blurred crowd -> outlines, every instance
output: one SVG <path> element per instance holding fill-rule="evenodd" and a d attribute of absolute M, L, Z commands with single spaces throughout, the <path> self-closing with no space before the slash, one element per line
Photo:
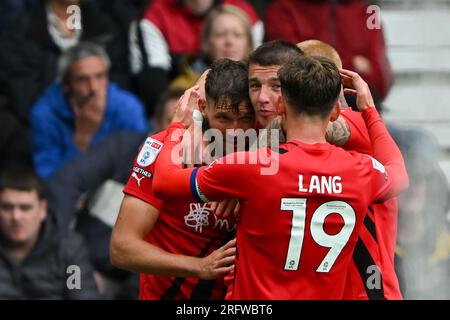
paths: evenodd
<path fill-rule="evenodd" d="M 341 56 L 344 68 L 357 71 L 368 81 L 380 111 L 394 79 L 387 57 L 382 28 L 367 29 L 367 2 L 360 0 L 266 0 L 262 1 L 224 0 L 4 0 L 0 2 L 0 224 L 0 299 L 137 299 L 139 275 L 114 268 L 109 261 L 109 241 L 122 197 L 122 189 L 128 178 L 133 160 L 140 145 L 148 135 L 166 128 L 179 98 L 215 60 L 226 58 L 242 61 L 265 40 L 283 39 L 295 43 L 309 39 L 318 39 L 334 46 Z M 392 123 L 389 128 L 404 156 L 410 177 L 410 188 L 400 196 L 397 259 L 396 263 L 404 297 L 427 299 L 450 298 L 450 235 L 447 215 L 450 205 L 449 185 L 437 162 L 440 150 L 435 138 L 418 129 L 400 127 Z M 70 264 L 82 269 L 83 290 L 69 290 L 67 282 Z"/>

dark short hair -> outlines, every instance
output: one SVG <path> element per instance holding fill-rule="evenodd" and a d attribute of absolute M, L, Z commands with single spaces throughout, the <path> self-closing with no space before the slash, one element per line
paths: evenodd
<path fill-rule="evenodd" d="M 248 91 L 248 71 L 247 67 L 244 63 L 227 59 L 220 59 L 213 63 L 209 72 L 207 75 L 205 83 L 205 89 L 206 99 L 212 101 L 215 107 L 224 100 L 232 107 L 233 111 L 237 111 L 240 103 L 244 101 L 250 102 Z"/>
<path fill-rule="evenodd" d="M 11 166 L 4 169 L 0 174 L 0 193 L 7 189 L 11 189 L 21 191 L 36 191 L 40 200 L 45 198 L 44 191 L 44 186 L 42 181 L 33 169 L 29 167 L 15 166 Z"/>
<path fill-rule="evenodd" d="M 292 109 L 296 114 L 319 115 L 323 117 L 329 115 L 340 94 L 342 84 L 339 71 L 334 63 L 329 59 L 322 57 L 301 56 L 282 66 L 278 72 L 279 81 L 280 80 L 282 95 Z"/>
<path fill-rule="evenodd" d="M 291 61 L 299 56 L 304 54 L 303 51 L 294 44 L 290 42 L 282 40 L 273 40 L 262 44 L 251 53 L 248 60 L 248 64 L 257 64 L 262 66 L 279 65 L 281 66 L 290 61 Z"/>
<path fill-rule="evenodd" d="M 167 90 L 162 94 L 158 100 L 157 104 L 155 106 L 155 112 L 154 116 L 157 121 L 161 121 L 162 120 L 164 116 L 166 103 L 170 100 L 177 100 L 184 94 L 185 90 L 180 88 L 175 88 L 173 89 L 169 89 Z"/>

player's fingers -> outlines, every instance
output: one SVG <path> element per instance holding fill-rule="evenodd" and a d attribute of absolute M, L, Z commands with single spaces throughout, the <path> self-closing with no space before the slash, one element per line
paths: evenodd
<path fill-rule="evenodd" d="M 215 213 L 217 217 L 218 216 L 222 216 L 223 213 L 228 203 L 228 200 L 223 200 L 219 202 Z"/>
<path fill-rule="evenodd" d="M 344 85 L 350 87 L 354 88 L 355 90 L 359 92 L 367 89 L 368 87 L 367 83 L 364 80 L 358 73 L 343 69 L 341 71 L 341 76 L 343 80 Z M 348 80 L 349 76 L 351 79 L 351 85 L 347 85 Z"/>
<path fill-rule="evenodd" d="M 235 255 L 236 251 L 236 246 L 234 245 L 226 247 L 225 246 L 221 247 L 220 257 L 230 256 L 231 255 Z"/>
<path fill-rule="evenodd" d="M 219 260 L 220 261 L 229 257 L 231 257 L 233 259 L 235 258 L 236 252 L 236 248 L 234 247 L 235 248 L 230 248 L 225 251 L 220 255 Z"/>
<path fill-rule="evenodd" d="M 346 87 L 350 87 L 353 88 L 353 82 L 352 78 L 348 76 L 341 73 L 340 75 L 341 75 L 342 84 Z"/>
<path fill-rule="evenodd" d="M 235 217 L 238 217 L 240 210 L 240 204 L 238 201 L 237 204 L 234 209 L 233 213 Z"/>
<path fill-rule="evenodd" d="M 234 254 L 233 256 L 230 256 L 224 257 L 217 262 L 216 268 L 224 267 L 229 266 L 233 264 L 234 264 L 235 258 Z"/>
<path fill-rule="evenodd" d="M 350 89 L 346 88 L 345 90 L 344 88 L 344 93 L 349 94 L 353 96 L 357 96 L 357 91 L 353 89 Z"/>
<path fill-rule="evenodd" d="M 193 112 L 193 111 L 198 104 L 199 95 L 198 91 L 192 90 L 189 93 L 188 99 L 186 107 L 189 112 Z"/>
<path fill-rule="evenodd" d="M 232 248 L 236 246 L 236 238 L 233 239 L 229 241 L 223 246 L 221 248 L 225 250 L 230 249 L 228 248 Z"/>
<path fill-rule="evenodd" d="M 215 201 L 211 202 L 210 203 L 210 208 L 211 212 L 215 212 L 217 208 L 218 203 Z"/>
<path fill-rule="evenodd" d="M 216 277 L 223 276 L 228 274 L 234 269 L 235 265 L 233 263 L 233 265 L 225 267 L 222 267 L 216 270 Z"/>
<path fill-rule="evenodd" d="M 234 199 L 230 199 L 230 200 L 227 205 L 224 211 L 223 216 L 225 218 L 229 216 L 234 210 L 238 202 Z"/>
<path fill-rule="evenodd" d="M 339 71 L 341 74 L 349 77 L 352 78 L 356 75 L 358 75 L 357 73 L 347 69 L 340 69 Z"/>

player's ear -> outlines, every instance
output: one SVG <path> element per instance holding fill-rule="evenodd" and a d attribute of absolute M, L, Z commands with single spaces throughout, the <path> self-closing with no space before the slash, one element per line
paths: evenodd
<path fill-rule="evenodd" d="M 284 101 L 285 100 L 281 97 L 283 96 L 279 96 L 276 106 L 278 116 L 279 115 L 283 115 L 286 111 L 286 109 Z"/>
<path fill-rule="evenodd" d="M 340 114 L 341 102 L 338 100 L 333 107 L 331 114 L 330 121 L 333 122 L 337 120 Z"/>

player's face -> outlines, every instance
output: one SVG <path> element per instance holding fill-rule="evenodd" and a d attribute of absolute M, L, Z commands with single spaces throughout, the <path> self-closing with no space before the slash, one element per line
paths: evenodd
<path fill-rule="evenodd" d="M 255 124 L 255 115 L 253 109 L 248 102 L 244 101 L 239 104 L 238 111 L 233 110 L 230 105 L 223 105 L 211 106 L 206 108 L 206 116 L 208 120 L 210 128 L 217 129 L 222 133 L 223 141 L 225 148 L 227 142 L 232 143 L 234 148 L 236 145 L 236 140 L 233 131 L 226 131 L 229 129 L 237 130 L 238 129 L 246 130 L 254 128 Z"/>
<path fill-rule="evenodd" d="M 250 45 L 245 28 L 243 24 L 238 17 L 231 14 L 222 14 L 217 16 L 213 23 L 208 45 L 207 44 L 207 49 L 214 60 L 222 59 L 226 58 L 237 61 L 242 61 L 247 55 L 249 51 Z"/>
<path fill-rule="evenodd" d="M 107 67 L 104 61 L 101 57 L 93 56 L 76 61 L 71 65 L 70 70 L 69 88 L 72 96 L 76 99 L 80 101 L 86 100 L 90 97 L 99 95 L 107 90 L 108 80 L 108 72 Z"/>
<path fill-rule="evenodd" d="M 280 96 L 281 96 L 281 88 L 277 73 L 280 68 L 280 65 L 264 66 L 256 64 L 250 64 L 249 69 L 249 94 L 251 101 L 256 113 L 256 117 L 258 122 L 262 127 L 266 127 L 269 122 L 274 119 L 277 115 L 276 107 Z"/>
<path fill-rule="evenodd" d="M 10 189 L 4 189 L 0 195 L 0 231 L 11 244 L 16 245 L 26 244 L 37 238 L 41 225 L 46 216 L 46 205 L 45 201 L 39 199 L 36 191 L 22 191 Z"/>

